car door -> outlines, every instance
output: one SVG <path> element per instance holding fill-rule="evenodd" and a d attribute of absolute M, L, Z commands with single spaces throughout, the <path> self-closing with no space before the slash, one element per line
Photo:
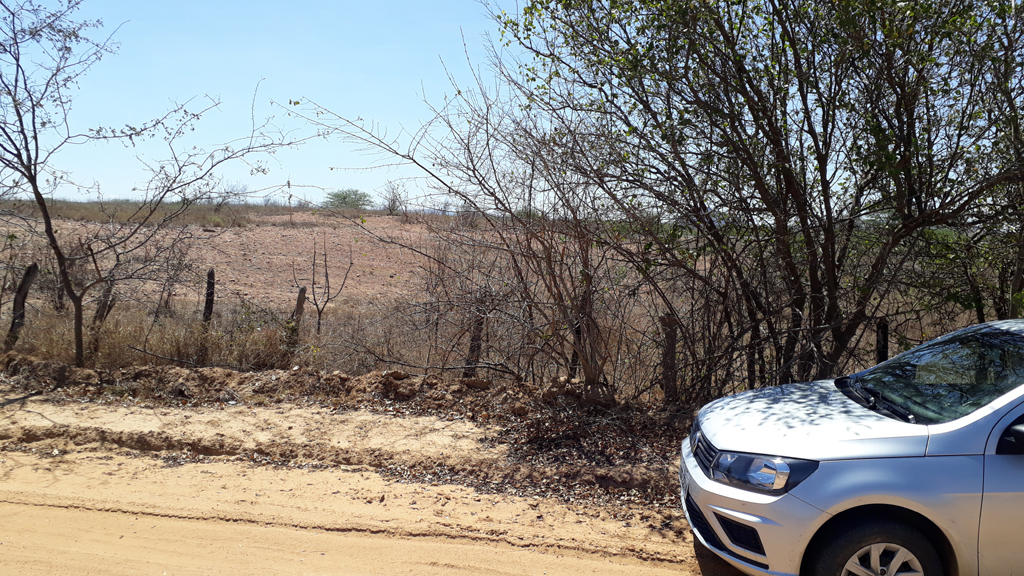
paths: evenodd
<path fill-rule="evenodd" d="M 1024 443 L 1014 440 L 1010 432 L 1011 427 L 1024 424 L 1024 403 L 1016 407 L 1000 420 L 993 430 L 986 445 L 984 483 L 979 533 L 979 573 L 987 576 L 1024 575 L 1024 545 L 1022 541 L 1022 520 L 1024 509 Z"/>

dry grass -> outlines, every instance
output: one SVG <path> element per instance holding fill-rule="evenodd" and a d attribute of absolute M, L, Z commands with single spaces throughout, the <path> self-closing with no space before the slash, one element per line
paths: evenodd
<path fill-rule="evenodd" d="M 332 306 L 324 312 L 321 334 L 316 334 L 316 316 L 309 306 L 299 326 L 297 344 L 290 347 L 286 339 L 293 330 L 289 325 L 290 309 L 270 309 L 237 295 L 217 299 L 212 320 L 208 326 L 202 324 L 202 302 L 175 299 L 170 310 L 162 310 L 157 317 L 152 306 L 143 301 L 120 301 L 98 333 L 96 353 L 87 357 L 87 366 L 107 370 L 145 365 L 217 366 L 243 371 L 290 368 L 296 365 L 326 372 L 340 371 L 350 374 L 361 374 L 376 369 L 400 367 L 383 360 L 390 346 L 399 346 L 416 358 L 424 357 L 425 343 L 404 336 L 410 333 L 395 304 L 362 304 L 358 306 Z M 26 323 L 15 351 L 42 359 L 69 364 L 74 363 L 73 318 L 70 306 L 58 313 L 51 302 L 37 291 L 27 311 Z M 87 329 L 95 304 L 87 304 L 85 312 Z M 3 322 L 9 321 L 9 311 L 4 309 Z M 88 350 L 91 336 L 87 331 L 86 346 Z"/>

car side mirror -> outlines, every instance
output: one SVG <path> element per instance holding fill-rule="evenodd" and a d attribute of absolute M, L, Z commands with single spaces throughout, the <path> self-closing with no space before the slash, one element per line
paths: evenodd
<path fill-rule="evenodd" d="M 1024 423 L 1011 426 L 1004 431 L 997 445 L 996 454 L 1003 455 L 1024 455 Z"/>
<path fill-rule="evenodd" d="M 1024 448 L 1024 424 L 1019 424 L 1009 428 L 1008 435 L 1013 438 L 1018 445 Z"/>

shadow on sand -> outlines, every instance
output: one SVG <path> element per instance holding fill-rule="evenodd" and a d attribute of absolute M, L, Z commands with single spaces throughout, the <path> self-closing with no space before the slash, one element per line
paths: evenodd
<path fill-rule="evenodd" d="M 700 576 L 744 576 L 744 574 L 726 562 L 694 538 L 694 549 L 696 560 L 700 569 Z"/>

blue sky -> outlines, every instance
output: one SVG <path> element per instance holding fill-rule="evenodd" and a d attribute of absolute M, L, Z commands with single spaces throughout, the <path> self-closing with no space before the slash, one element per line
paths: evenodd
<path fill-rule="evenodd" d="M 166 112 L 176 103 L 208 95 L 221 101 L 220 107 L 203 118 L 189 142 L 209 148 L 248 134 L 254 94 L 257 120 L 276 115 L 278 126 L 299 129 L 303 126 L 270 105 L 270 100 L 311 99 L 344 117 L 373 120 L 393 134 L 402 129 L 412 132 L 431 116 L 423 98 L 438 105 L 451 90 L 445 67 L 461 82 L 472 81 L 465 50 L 476 68 L 486 68 L 485 34 L 498 37 L 497 25 L 486 15 L 486 8 L 473 0 L 424 1 L 394 0 L 358 1 L 306 1 L 222 0 L 162 2 L 147 0 L 86 0 L 78 17 L 103 19 L 104 29 L 119 44 L 118 53 L 100 60 L 80 83 L 72 114 L 74 128 L 138 124 Z M 379 160 L 339 141 L 317 141 L 274 155 L 268 176 L 250 177 L 248 169 L 240 164 L 222 175 L 255 190 L 290 182 L 332 189 L 355 187 L 373 193 L 388 180 L 414 175 L 406 171 L 329 170 L 335 168 L 362 168 Z M 118 143 L 69 147 L 56 161 L 56 166 L 70 171 L 77 182 L 98 183 L 105 198 L 131 197 L 131 188 L 147 179 L 134 154 L 158 158 L 164 149 L 151 147 L 129 149 Z M 315 201 L 323 196 L 321 192 L 310 190 L 306 194 Z"/>

